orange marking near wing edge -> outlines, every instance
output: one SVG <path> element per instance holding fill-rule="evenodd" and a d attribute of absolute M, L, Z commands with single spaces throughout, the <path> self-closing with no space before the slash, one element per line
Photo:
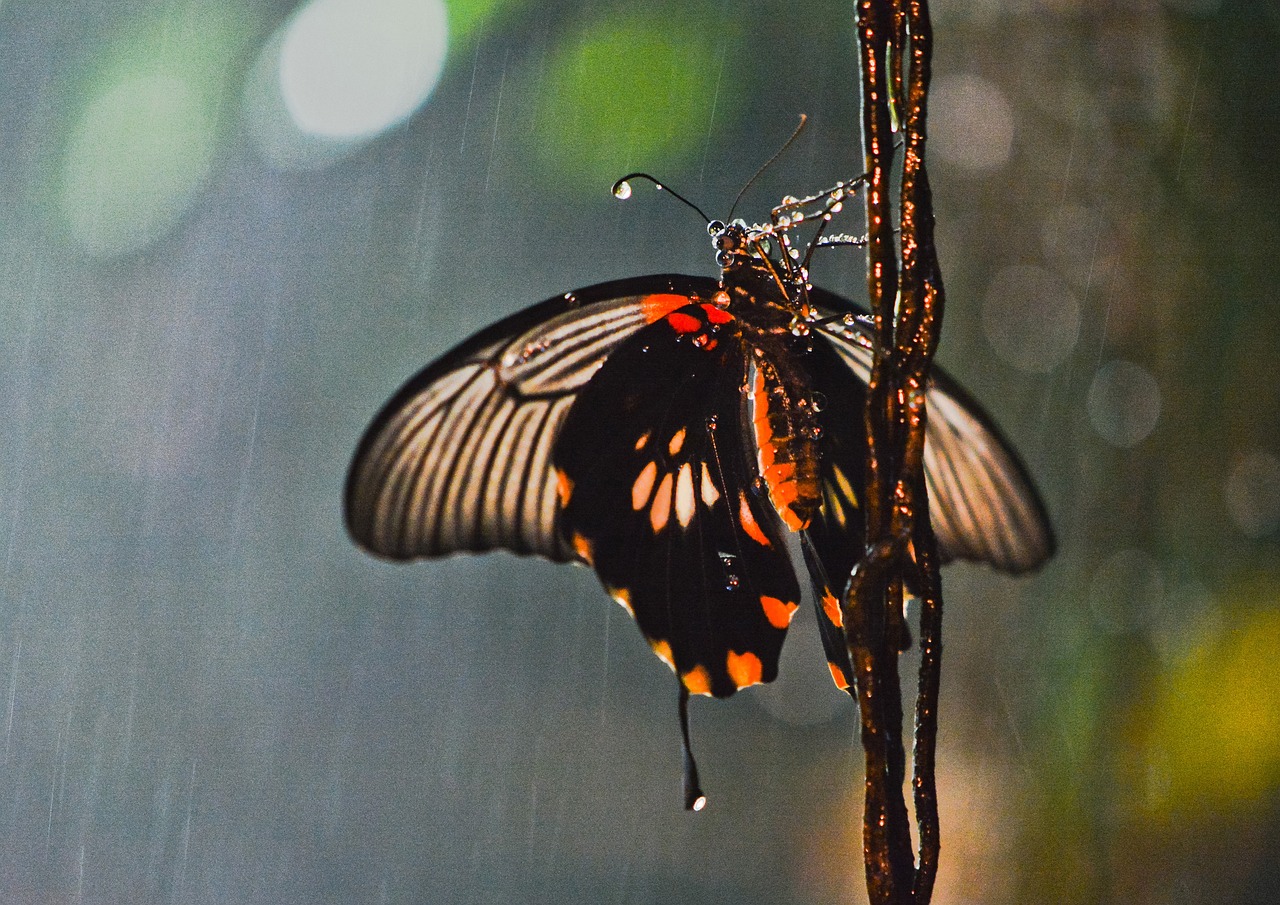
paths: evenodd
<path fill-rule="evenodd" d="M 572 538 L 572 544 L 576 553 L 588 565 L 593 565 L 593 547 L 592 542 L 581 534 L 575 533 Z"/>
<path fill-rule="evenodd" d="M 652 294 L 642 298 L 640 302 L 640 308 L 647 323 L 654 323 L 672 312 L 690 303 L 691 299 L 686 296 L 674 294 Z"/>
<path fill-rule="evenodd" d="M 690 694 L 711 695 L 711 685 L 710 676 L 706 668 L 701 665 L 697 665 L 682 675 L 682 682 Z"/>
<path fill-rule="evenodd" d="M 656 640 L 650 639 L 649 643 L 654 653 L 670 668 L 675 672 L 675 665 L 672 650 L 668 641 L 662 640 Z"/>
<path fill-rule="evenodd" d="M 615 588 L 607 590 L 609 594 L 626 612 L 634 618 L 635 614 L 631 601 L 631 592 L 626 588 Z"/>
<path fill-rule="evenodd" d="M 740 496 L 739 520 L 742 528 L 747 535 L 761 545 L 766 547 L 771 546 L 770 541 L 759 525 L 751 511 L 747 498 L 743 492 Z"/>
<path fill-rule="evenodd" d="M 563 470 L 557 469 L 555 470 L 557 481 L 557 495 L 561 508 L 567 507 L 572 494 L 574 483 Z"/>
<path fill-rule="evenodd" d="M 732 650 L 728 650 L 726 666 L 729 675 L 739 689 L 761 683 L 763 670 L 762 662 L 757 655 L 749 651 L 739 654 Z"/>
<path fill-rule="evenodd" d="M 837 687 L 842 690 L 846 690 L 850 687 L 848 682 L 845 678 L 843 672 L 834 662 L 828 661 L 828 666 L 833 680 Z"/>
<path fill-rule="evenodd" d="M 835 596 L 829 592 L 823 594 L 823 609 L 824 613 L 830 622 L 837 627 L 843 627 L 843 620 L 841 607 L 839 602 Z"/>
<path fill-rule="evenodd" d="M 798 603 L 784 601 L 778 598 L 765 595 L 761 595 L 760 601 L 766 617 L 773 627 L 782 630 L 787 629 L 798 607 Z"/>

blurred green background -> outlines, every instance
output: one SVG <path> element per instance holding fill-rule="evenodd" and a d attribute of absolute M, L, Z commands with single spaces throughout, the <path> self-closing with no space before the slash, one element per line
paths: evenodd
<path fill-rule="evenodd" d="M 482 325 L 545 297 L 607 279 L 667 271 L 715 274 L 704 228 L 688 210 L 646 190 L 619 204 L 608 184 L 631 169 L 651 170 L 716 216 L 807 112 L 808 132 L 748 194 L 742 213 L 759 218 L 783 195 L 821 188 L 859 171 L 852 6 L 842 3 L 252 0 L 8 0 L 0 6 L 0 713 L 0 900 L 17 903 L 864 902 L 860 856 L 861 757 L 854 711 L 828 680 L 811 622 L 798 619 L 776 685 L 692 708 L 709 809 L 681 812 L 673 681 L 589 572 L 500 554 L 394 567 L 359 554 L 342 532 L 339 494 L 348 460 L 368 419 L 406 377 Z M 1117 4 L 1079 0 L 939 0 L 931 153 L 948 308 L 940 360 L 987 404 L 1022 451 L 1054 515 L 1062 550 L 1039 576 L 1017 582 L 968 565 L 948 569 L 940 771 L 944 852 L 935 903 L 1274 903 L 1280 831 L 1280 19 L 1275 4 L 1206 0 Z M 819 262 L 818 281 L 861 299 L 859 256 L 835 251 Z"/>

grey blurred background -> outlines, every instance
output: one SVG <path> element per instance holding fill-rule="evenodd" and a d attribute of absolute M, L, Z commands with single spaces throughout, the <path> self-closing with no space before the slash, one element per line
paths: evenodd
<path fill-rule="evenodd" d="M 669 271 L 715 274 L 703 227 L 689 211 L 645 190 L 620 204 L 607 191 L 616 176 L 646 168 L 721 217 L 740 187 L 808 113 L 808 132 L 750 192 L 742 213 L 757 218 L 783 195 L 821 188 L 859 171 L 852 5 L 837 3 L 257 0 L 8 0 L 0 5 L 0 713 L 0 901 L 22 903 L 865 902 L 860 855 L 861 757 L 851 703 L 830 685 L 811 621 L 798 619 L 776 685 L 691 708 L 709 809 L 681 812 L 673 681 L 588 571 L 500 555 L 394 567 L 359 554 L 343 534 L 339 498 L 347 462 L 368 419 L 406 377 L 484 324 L 542 298 L 607 279 Z M 949 568 L 940 763 L 944 856 L 935 903 L 1274 901 L 1280 833 L 1280 335 L 1280 11 L 1245 1 L 938 0 L 931 153 L 948 308 L 940 361 L 986 403 L 1022 451 L 1054 515 L 1062 551 L 1040 576 L 1016 582 L 970 565 Z M 835 251 L 819 263 L 822 284 L 862 298 L 860 258 Z"/>

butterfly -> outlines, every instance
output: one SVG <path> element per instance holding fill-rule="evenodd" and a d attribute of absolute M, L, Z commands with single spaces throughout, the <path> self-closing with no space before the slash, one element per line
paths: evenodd
<path fill-rule="evenodd" d="M 799 531 L 829 668 L 836 685 L 848 689 L 852 681 L 839 600 L 865 546 L 862 491 L 867 453 L 863 412 L 873 352 L 870 320 L 852 302 L 808 284 L 808 260 L 821 245 L 859 243 L 822 234 L 852 187 L 842 185 L 804 199 L 785 199 L 764 225 L 709 223 L 721 276 L 652 275 L 604 283 L 546 300 L 482 330 L 408 381 L 376 416 L 357 448 L 346 485 L 345 512 L 349 533 L 367 552 L 396 561 L 499 549 L 590 566 L 608 594 L 632 615 L 654 653 L 678 676 L 686 759 L 687 807 L 702 803 L 690 770 L 686 705 L 689 694 L 724 697 L 777 676 L 780 650 L 802 594 L 785 535 Z M 1018 456 L 982 409 L 946 374 L 936 370 L 929 390 L 925 469 L 933 526 L 943 559 L 980 560 L 1009 573 L 1030 572 L 1050 557 L 1055 541 L 1043 506 Z M 802 258 L 790 239 L 807 215 L 823 224 Z"/>

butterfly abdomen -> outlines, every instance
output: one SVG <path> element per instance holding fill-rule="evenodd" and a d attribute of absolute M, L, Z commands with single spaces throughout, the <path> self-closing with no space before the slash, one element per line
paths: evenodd
<path fill-rule="evenodd" d="M 818 439 L 820 434 L 817 416 L 804 383 L 797 375 L 785 374 L 767 358 L 761 357 L 752 363 L 748 377 L 748 392 L 744 394 L 748 411 L 746 422 L 750 425 L 759 474 L 771 503 L 784 523 L 794 532 L 808 527 L 820 502 L 820 485 Z"/>

